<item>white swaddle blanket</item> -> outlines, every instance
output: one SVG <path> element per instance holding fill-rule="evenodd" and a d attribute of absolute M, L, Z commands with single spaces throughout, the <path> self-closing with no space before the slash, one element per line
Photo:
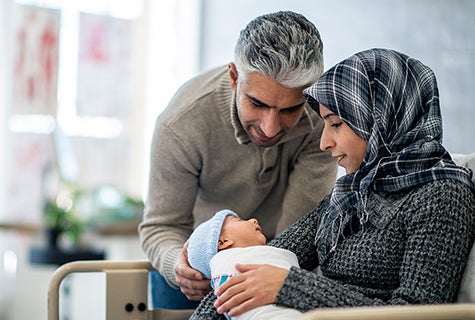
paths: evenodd
<path fill-rule="evenodd" d="M 299 267 L 298 260 L 294 253 L 283 249 L 262 245 L 264 246 L 255 246 L 243 248 L 237 248 L 227 249 L 219 252 L 211 259 L 210 264 L 212 278 L 211 280 L 213 288 L 217 288 L 231 277 L 239 273 L 234 266 L 238 263 L 243 264 L 268 264 L 289 270 L 291 266 Z M 258 320 L 275 319 L 283 320 L 286 319 L 296 320 L 301 316 L 301 312 L 294 309 L 286 308 L 273 305 L 268 305 L 259 307 L 232 318 L 226 315 L 227 319 L 238 320 L 260 319 Z"/>

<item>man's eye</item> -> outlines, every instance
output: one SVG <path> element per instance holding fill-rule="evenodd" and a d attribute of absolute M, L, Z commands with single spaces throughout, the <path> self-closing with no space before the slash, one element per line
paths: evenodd
<path fill-rule="evenodd" d="M 259 103 L 252 101 L 251 100 L 252 105 L 256 108 L 265 108 L 266 106 L 260 103 Z"/>
<path fill-rule="evenodd" d="M 296 106 L 294 107 L 293 107 L 282 110 L 282 112 L 291 113 L 292 113 L 296 112 L 300 110 L 302 106 Z"/>

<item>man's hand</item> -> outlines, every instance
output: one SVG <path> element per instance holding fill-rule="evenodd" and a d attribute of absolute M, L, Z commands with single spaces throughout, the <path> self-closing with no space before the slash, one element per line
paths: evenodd
<path fill-rule="evenodd" d="M 186 242 L 180 255 L 174 267 L 175 272 L 176 276 L 176 281 L 184 295 L 190 300 L 198 301 L 204 298 L 211 290 L 210 280 L 204 277 L 202 273 L 194 269 L 189 265 L 187 257 L 187 252 L 188 242 Z"/>

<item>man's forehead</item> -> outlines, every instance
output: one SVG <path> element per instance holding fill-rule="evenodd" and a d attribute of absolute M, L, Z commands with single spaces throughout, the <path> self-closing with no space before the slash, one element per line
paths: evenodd
<path fill-rule="evenodd" d="M 294 88 L 285 87 L 274 79 L 257 72 L 252 72 L 247 74 L 245 80 L 242 81 L 242 85 L 240 88 L 247 97 L 255 102 L 257 102 L 263 106 L 273 108 L 285 109 L 294 107 L 301 104 L 305 103 L 305 98 L 303 94 L 304 87 Z"/>

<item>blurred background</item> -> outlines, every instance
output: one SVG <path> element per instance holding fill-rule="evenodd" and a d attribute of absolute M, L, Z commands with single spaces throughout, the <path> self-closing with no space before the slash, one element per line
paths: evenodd
<path fill-rule="evenodd" d="M 148 177 L 149 147 L 155 120 L 178 87 L 191 76 L 209 68 L 232 61 L 234 45 L 240 30 L 257 15 L 279 10 L 291 10 L 301 13 L 314 22 L 321 34 L 324 45 L 325 69 L 358 51 L 374 47 L 393 48 L 419 59 L 434 70 L 438 80 L 444 128 L 444 144 L 451 153 L 475 153 L 475 81 L 473 77 L 475 73 L 475 0 L 259 0 L 81 0 L 0 0 L 0 310 L 0 320 L 46 319 L 46 298 L 48 282 L 59 262 L 55 257 L 46 259 L 43 254 L 52 248 L 66 254 L 77 253 L 108 259 L 145 259 L 137 239 L 137 225 L 141 218 Z M 103 319 L 103 284 L 94 277 L 84 276 L 72 285 L 67 304 L 67 319 Z M 59 237 L 52 240 L 50 230 L 59 231 Z"/>

